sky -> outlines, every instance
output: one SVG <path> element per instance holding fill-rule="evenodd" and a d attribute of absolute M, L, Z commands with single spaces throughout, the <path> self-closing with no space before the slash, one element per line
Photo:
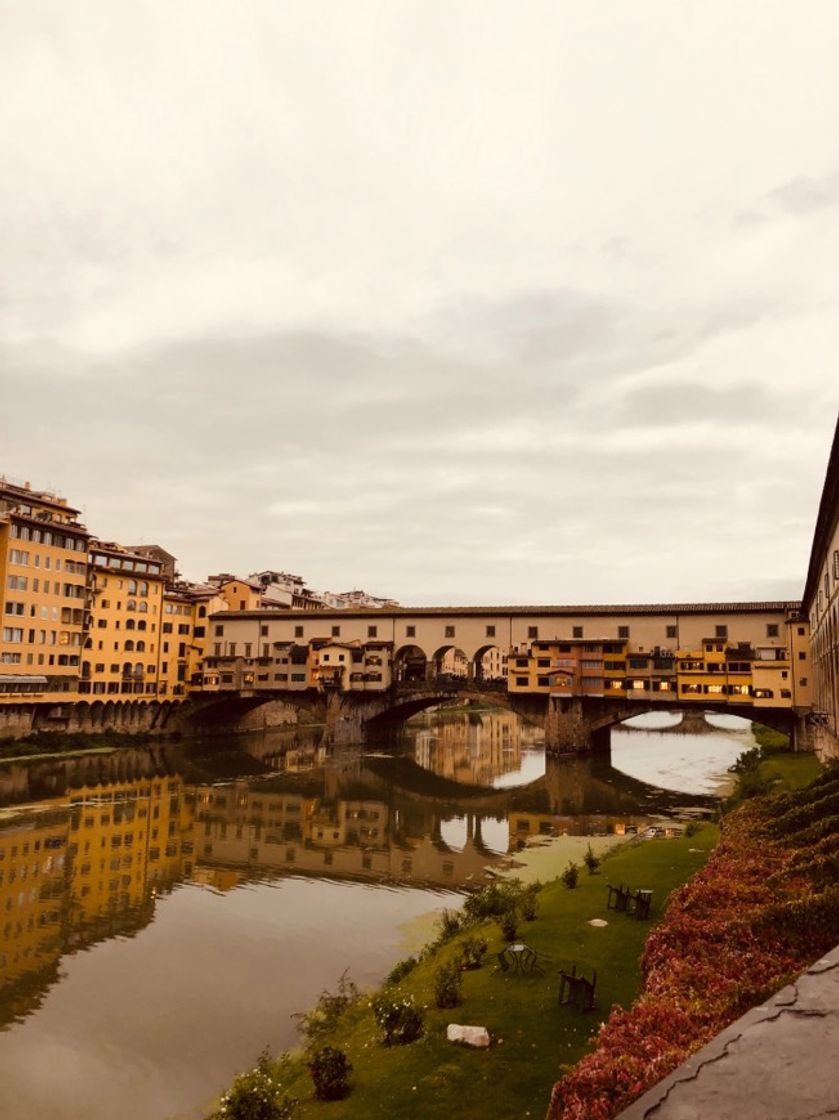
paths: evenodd
<path fill-rule="evenodd" d="M 0 0 L 0 475 L 62 492 L 100 539 L 165 546 L 188 578 L 274 568 L 300 573 L 317 590 L 365 589 L 413 605 L 707 601 L 800 597 L 839 399 L 839 66 L 839 8 L 833 0 L 574 0 L 136 0 Z"/>

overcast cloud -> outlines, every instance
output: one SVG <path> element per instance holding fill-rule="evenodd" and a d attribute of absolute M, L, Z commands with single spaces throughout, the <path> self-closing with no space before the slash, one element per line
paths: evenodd
<path fill-rule="evenodd" d="M 148 0 L 142 3 L 0 0 L 0 473 L 63 491 L 98 536 L 130 543 L 157 542 L 178 555 L 186 576 L 274 567 L 300 572 L 316 589 L 364 588 L 411 604 L 592 602 L 799 596 L 839 398 L 839 67 L 839 7 L 831 0 L 710 0 L 702 5 L 661 0 L 415 0 Z"/>

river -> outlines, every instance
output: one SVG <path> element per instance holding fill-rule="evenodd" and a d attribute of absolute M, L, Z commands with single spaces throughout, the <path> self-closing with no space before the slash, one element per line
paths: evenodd
<path fill-rule="evenodd" d="M 611 758 L 546 758 L 540 732 L 503 709 L 430 713 L 411 720 L 397 742 L 327 752 L 314 728 L 21 764 L 0 764 L 0 1113 L 16 1120 L 149 1120 L 202 1115 L 209 1103 L 266 1046 L 275 1052 L 297 1042 L 293 1013 L 306 1010 L 346 969 L 360 986 L 376 984 L 405 951 L 406 932 L 420 915 L 452 905 L 536 836 L 621 834 L 642 829 L 659 815 L 709 805 L 731 761 L 755 743 L 745 721 L 716 715 L 702 733 L 680 734 L 677 714 L 655 713 L 613 731 Z"/>

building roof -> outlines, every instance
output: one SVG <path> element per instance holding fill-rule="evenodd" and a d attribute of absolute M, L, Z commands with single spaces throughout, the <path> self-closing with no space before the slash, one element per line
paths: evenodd
<path fill-rule="evenodd" d="M 812 602 L 818 591 L 822 567 L 839 517 L 839 417 L 838 417 L 816 520 L 807 577 L 802 598 L 802 608 L 805 613 L 809 613 Z"/>
<path fill-rule="evenodd" d="M 302 622 L 308 619 L 319 622 L 332 618 L 345 621 L 354 618 L 370 618 L 381 622 L 383 618 L 482 617 L 500 616 L 527 617 L 546 617 L 642 616 L 653 615 L 672 616 L 706 614 L 742 614 L 796 612 L 801 608 L 801 602 L 784 600 L 719 603 L 633 604 L 605 605 L 500 605 L 496 606 L 364 608 L 339 610 L 328 608 L 311 612 L 293 611 L 294 622 Z M 254 617 L 277 613 L 272 611 L 246 610 L 224 612 L 227 619 Z"/>

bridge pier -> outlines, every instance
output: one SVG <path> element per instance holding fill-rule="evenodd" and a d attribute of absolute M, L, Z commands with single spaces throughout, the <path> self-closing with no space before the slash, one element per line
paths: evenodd
<path fill-rule="evenodd" d="M 609 728 L 596 728 L 581 698 L 549 697 L 545 724 L 545 741 L 547 751 L 555 753 L 584 753 L 594 751 L 609 751 Z"/>

